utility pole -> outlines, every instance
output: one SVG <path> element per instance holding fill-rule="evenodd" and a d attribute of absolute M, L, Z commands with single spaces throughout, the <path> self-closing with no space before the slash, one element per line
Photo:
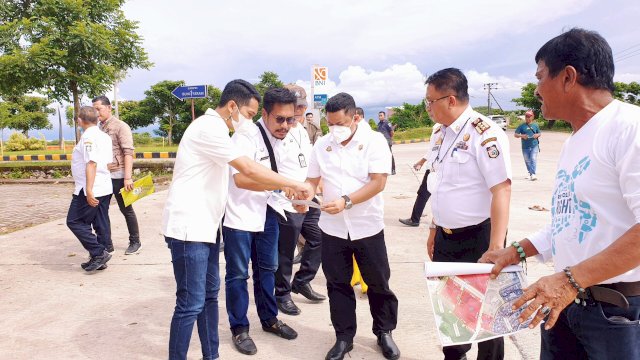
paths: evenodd
<path fill-rule="evenodd" d="M 59 124 L 59 148 L 62 150 L 64 150 L 63 130 L 62 128 L 61 109 L 60 102 L 58 105 Z"/>
<path fill-rule="evenodd" d="M 484 89 L 488 91 L 487 98 L 487 116 L 491 115 L 491 96 L 492 98 L 491 90 L 493 89 L 497 89 L 498 83 L 487 83 L 485 84 L 484 85 Z"/>

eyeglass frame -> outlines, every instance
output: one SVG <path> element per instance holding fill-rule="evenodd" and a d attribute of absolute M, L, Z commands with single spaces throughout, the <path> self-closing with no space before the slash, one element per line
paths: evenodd
<path fill-rule="evenodd" d="M 286 121 L 286 122 L 288 125 L 292 125 L 296 123 L 297 122 L 296 117 L 295 115 L 291 117 L 277 116 L 275 116 L 275 120 L 277 124 L 281 125 L 282 124 Z M 271 114 L 267 113 L 268 116 L 271 116 Z"/>
<path fill-rule="evenodd" d="M 425 98 L 424 97 L 423 102 L 425 106 L 425 108 L 429 108 L 436 102 L 443 99 L 453 96 L 455 97 L 457 95 L 446 95 L 444 96 L 434 100 L 429 100 Z"/>

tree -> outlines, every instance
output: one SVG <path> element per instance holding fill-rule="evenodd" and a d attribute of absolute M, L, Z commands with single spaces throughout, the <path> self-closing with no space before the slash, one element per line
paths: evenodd
<path fill-rule="evenodd" d="M 29 130 L 44 129 L 51 129 L 52 126 L 48 118 L 49 114 L 54 114 L 55 110 L 47 107 L 52 103 L 49 99 L 43 97 L 31 96 L 13 96 L 11 97 L 5 97 L 5 101 L 1 102 L 3 117 L 3 127 L 21 131 L 28 137 Z"/>
<path fill-rule="evenodd" d="M 427 126 L 433 124 L 433 123 L 428 114 L 423 103 L 421 103 L 414 105 L 406 103 L 399 107 L 393 108 L 393 113 L 388 119 L 396 126 L 398 130 L 421 127 Z"/>
<path fill-rule="evenodd" d="M 640 105 L 640 84 L 636 82 L 632 82 L 628 84 L 621 82 L 615 82 L 614 84 L 615 88 L 614 93 L 614 97 L 620 100 L 636 105 Z"/>
<path fill-rule="evenodd" d="M 141 101 L 130 101 L 119 101 L 119 110 L 120 120 L 125 122 L 133 129 L 144 127 L 152 124 L 156 121 L 151 109 L 150 109 Z"/>
<path fill-rule="evenodd" d="M 207 98 L 195 99 L 195 107 L 196 117 L 200 116 L 205 113 L 208 108 L 213 109 L 217 108 L 221 97 L 222 91 L 218 88 L 209 84 L 207 87 Z"/>
<path fill-rule="evenodd" d="M 174 142 L 179 142 L 187 127 L 191 120 L 191 114 L 190 105 L 174 96 L 171 92 L 178 86 L 184 85 L 184 81 L 177 81 L 165 80 L 151 86 L 149 90 L 145 91 L 146 96 L 140 103 L 143 108 L 148 111 L 150 116 L 157 120 L 160 125 L 160 129 L 155 131 L 159 135 L 167 137 L 170 145 Z"/>
<path fill-rule="evenodd" d="M 472 108 L 476 111 L 484 115 L 488 115 L 488 107 L 486 106 L 480 106 Z M 492 114 L 490 115 L 505 115 L 506 113 L 504 110 L 500 109 L 492 108 L 491 111 Z"/>
<path fill-rule="evenodd" d="M 279 79 L 279 75 L 277 73 L 270 71 L 266 71 L 261 75 L 259 77 L 260 81 L 254 85 L 261 96 L 264 97 L 264 95 L 268 89 L 276 87 L 283 87 L 284 83 Z M 262 104 L 260 102 L 258 112 L 253 120 L 256 121 L 262 116 Z"/>
<path fill-rule="evenodd" d="M 147 54 L 141 46 L 142 39 L 136 32 L 138 26 L 136 22 L 126 19 L 121 8 L 125 0 L 80 1 L 76 0 L 4 0 L 0 8 L 0 88 L 0 95 L 14 95 L 33 90 L 43 91 L 56 101 L 73 101 L 76 117 L 79 111 L 81 94 L 95 95 L 104 93 L 113 83 L 117 73 L 132 68 L 149 68 L 152 64 L 148 61 Z M 80 135 L 76 130 L 76 142 Z M 77 117 L 73 121 L 77 126 Z"/>
<path fill-rule="evenodd" d="M 515 104 L 532 110 L 536 119 L 542 115 L 541 110 L 542 104 L 538 98 L 535 94 L 535 90 L 537 86 L 535 83 L 527 83 L 522 89 L 520 98 L 511 99 Z M 549 129 L 553 127 L 555 120 L 549 120 L 547 128 Z"/>

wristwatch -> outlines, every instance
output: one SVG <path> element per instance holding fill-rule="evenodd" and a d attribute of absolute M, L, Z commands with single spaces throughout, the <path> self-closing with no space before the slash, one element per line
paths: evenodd
<path fill-rule="evenodd" d="M 347 210 L 352 208 L 353 204 L 351 200 L 347 195 L 343 195 L 342 197 L 345 201 L 345 209 L 347 209 Z"/>

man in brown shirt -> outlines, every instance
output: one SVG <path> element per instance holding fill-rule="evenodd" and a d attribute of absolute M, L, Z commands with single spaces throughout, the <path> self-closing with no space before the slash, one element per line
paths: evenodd
<path fill-rule="evenodd" d="M 129 125 L 115 117 L 111 113 L 112 109 L 110 101 L 106 96 L 99 96 L 92 100 L 94 108 L 98 111 L 100 124 L 100 129 L 111 137 L 113 148 L 113 160 L 108 166 L 111 173 L 113 192 L 121 212 L 125 218 L 129 234 L 129 245 L 124 255 L 130 255 L 138 252 L 141 246 L 138 223 L 136 215 L 132 206 L 125 207 L 123 199 L 119 189 L 123 188 L 128 191 L 133 190 L 132 170 L 134 149 L 132 133 Z M 113 252 L 113 244 L 107 244 L 107 251 Z"/>
<path fill-rule="evenodd" d="M 309 112 L 307 113 L 306 113 L 304 122 L 302 124 L 307 131 L 308 134 L 311 142 L 311 144 L 315 144 L 316 140 L 323 135 L 322 130 L 314 124 L 314 117 L 313 113 Z"/>

